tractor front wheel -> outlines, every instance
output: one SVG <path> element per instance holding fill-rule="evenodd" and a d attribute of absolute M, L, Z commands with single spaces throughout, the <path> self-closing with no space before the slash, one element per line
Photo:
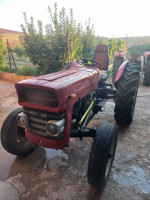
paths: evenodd
<path fill-rule="evenodd" d="M 25 137 L 25 129 L 19 126 L 17 122 L 17 115 L 22 112 L 23 112 L 23 110 L 22 108 L 18 108 L 9 114 L 7 118 L 5 120 L 2 126 L 1 133 L 1 141 L 2 145 L 6 151 L 12 154 L 19 156 L 23 156 L 29 153 L 34 149 L 34 145 Z"/>
<path fill-rule="evenodd" d="M 150 86 L 150 57 L 148 57 L 146 61 L 146 68 L 144 72 L 144 76 L 143 85 L 148 86 Z"/>
<path fill-rule="evenodd" d="M 105 123 L 102 124 L 97 132 L 91 149 L 88 166 L 88 180 L 89 184 L 95 188 L 100 190 L 101 191 L 103 190 L 108 180 L 110 173 L 111 168 L 115 153 L 117 142 L 117 129 L 115 125 L 110 123 L 105 122 Z"/>
<path fill-rule="evenodd" d="M 114 110 L 115 114 L 114 116 L 116 121 L 121 124 L 127 125 L 131 124 L 133 120 L 135 107 L 138 89 L 139 82 L 140 76 L 140 69 L 141 69 L 140 65 L 133 63 L 127 63 L 122 76 L 117 85 L 117 93 L 115 101 L 115 108 Z"/>

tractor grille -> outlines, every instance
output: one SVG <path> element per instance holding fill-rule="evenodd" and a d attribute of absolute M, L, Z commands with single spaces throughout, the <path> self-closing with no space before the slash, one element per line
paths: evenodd
<path fill-rule="evenodd" d="M 19 101 L 23 103 L 24 102 L 31 103 L 29 104 L 35 105 L 47 107 L 52 108 L 56 108 L 58 105 L 57 96 L 55 91 L 50 90 L 46 90 L 38 88 L 31 88 L 23 86 L 17 86 L 17 89 L 20 101 L 19 99 Z"/>
<path fill-rule="evenodd" d="M 51 113 L 44 111 L 38 110 L 27 108 L 23 108 L 23 112 L 28 116 L 29 123 L 26 128 L 27 130 L 28 131 L 34 134 L 35 134 L 45 137 L 50 138 L 52 137 L 48 135 L 46 125 L 47 121 L 49 121 L 51 119 L 55 120 L 59 120 L 65 118 L 65 114 L 64 113 L 54 114 L 56 113 Z"/>

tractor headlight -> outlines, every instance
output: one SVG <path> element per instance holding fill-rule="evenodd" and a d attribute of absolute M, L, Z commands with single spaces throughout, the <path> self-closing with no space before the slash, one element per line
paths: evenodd
<path fill-rule="evenodd" d="M 48 121 L 46 127 L 47 125 L 47 131 L 49 135 L 55 136 L 59 136 L 64 130 L 65 119 L 61 119 L 63 120 L 50 120 Z"/>
<path fill-rule="evenodd" d="M 23 113 L 18 114 L 17 118 L 17 122 L 19 126 L 25 128 L 27 123 L 27 115 L 22 112 Z"/>

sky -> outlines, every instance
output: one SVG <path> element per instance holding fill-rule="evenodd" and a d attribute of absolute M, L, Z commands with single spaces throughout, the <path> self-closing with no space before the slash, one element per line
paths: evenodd
<path fill-rule="evenodd" d="M 36 22 L 38 20 L 42 20 L 45 25 L 51 22 L 50 21 L 48 10 L 49 5 L 52 9 L 55 2 L 57 2 L 59 8 L 65 7 L 68 14 L 71 7 L 74 12 L 74 18 L 83 25 L 90 18 L 91 22 L 94 26 L 95 34 L 100 36 L 111 37 L 141 36 L 150 36 L 149 17 L 150 19 L 150 0 L 73 0 L 75 1 L 69 0 L 0 0 L 0 28 L 3 28 L 11 30 L 21 31 L 20 25 L 24 23 L 23 14 L 24 10 L 27 13 L 28 17 L 32 16 Z"/>

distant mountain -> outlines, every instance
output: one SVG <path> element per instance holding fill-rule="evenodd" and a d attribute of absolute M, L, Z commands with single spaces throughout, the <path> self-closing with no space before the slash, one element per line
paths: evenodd
<path fill-rule="evenodd" d="M 150 43 L 150 36 L 140 36 L 142 37 L 138 36 L 136 37 L 120 37 L 121 40 L 122 39 L 124 41 L 126 41 L 128 48 L 135 45 L 139 45 L 145 43 Z M 119 38 L 115 38 L 117 41 Z"/>
<path fill-rule="evenodd" d="M 138 36 L 136 37 L 123 37 L 115 38 L 116 42 L 117 41 L 120 39 L 123 39 L 121 40 L 126 41 L 128 48 L 135 45 L 139 45 L 145 43 L 150 43 L 150 36 L 140 36 L 142 37 Z M 103 37 L 99 37 L 99 38 L 101 42 L 102 43 L 110 39 L 111 38 Z M 98 37 L 96 37 L 96 40 L 98 40 Z"/>
<path fill-rule="evenodd" d="M 7 30 L 7 29 L 0 28 L 0 33 L 2 37 L 3 43 L 6 44 L 6 40 L 7 38 L 11 47 L 15 46 L 20 45 L 20 43 L 19 36 L 23 33 L 21 32 L 11 30 Z"/>
<path fill-rule="evenodd" d="M 20 43 L 19 36 L 23 33 L 21 32 L 11 30 L 7 30 L 7 29 L 0 28 L 0 34 L 2 35 L 2 39 L 5 45 L 6 43 L 6 39 L 8 39 L 9 43 L 11 46 L 11 47 L 15 46 L 20 45 Z M 148 42 L 149 44 L 150 42 L 150 36 L 143 36 L 139 37 L 120 37 L 121 40 L 122 38 L 122 40 L 127 42 L 128 47 L 130 47 L 136 45 L 137 45 Z M 102 43 L 110 39 L 111 38 L 104 37 L 100 37 L 100 39 L 101 43 Z M 115 38 L 117 42 L 117 40 L 120 38 Z M 98 40 L 98 37 L 96 37 L 96 40 Z"/>

